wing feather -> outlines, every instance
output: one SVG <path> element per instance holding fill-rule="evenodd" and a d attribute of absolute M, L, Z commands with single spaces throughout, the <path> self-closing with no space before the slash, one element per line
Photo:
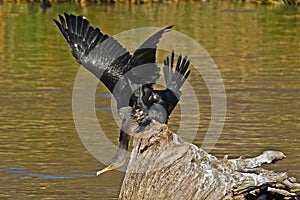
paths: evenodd
<path fill-rule="evenodd" d="M 173 51 L 171 55 L 170 64 L 169 61 L 169 57 L 166 58 L 164 62 L 164 67 L 163 67 L 165 82 L 166 80 L 167 89 L 171 90 L 176 96 L 177 96 L 178 100 L 181 94 L 180 89 L 188 77 L 190 73 L 190 69 L 189 71 L 188 69 L 190 62 L 186 56 L 182 59 L 181 53 L 178 57 L 176 66 L 174 70 L 173 71 L 175 58 L 175 55 Z"/>
<path fill-rule="evenodd" d="M 157 32 L 148 38 L 132 55 L 116 40 L 114 38 L 102 33 L 101 30 L 90 25 L 89 21 L 81 16 L 77 16 L 65 13 L 64 16 L 59 15 L 59 21 L 54 19 L 54 21 L 63 35 L 72 50 L 72 54 L 80 64 L 96 76 L 113 94 L 117 101 L 118 107 L 125 106 L 126 102 L 122 102 L 136 87 L 146 84 L 155 83 L 159 77 L 159 68 L 156 63 L 156 56 L 157 44 L 164 33 L 169 31 L 173 26 L 169 26 Z M 126 80 L 115 89 L 116 84 L 121 80 Z"/>
<path fill-rule="evenodd" d="M 160 75 L 160 70 L 156 63 L 156 57 L 157 45 L 163 34 L 169 31 L 173 26 L 174 25 L 172 25 L 162 29 L 155 33 L 146 40 L 133 54 L 127 66 L 124 71 L 124 75 L 127 71 L 128 72 L 127 77 L 128 75 L 129 79 L 136 83 L 145 84 L 155 84 Z"/>
<path fill-rule="evenodd" d="M 107 35 L 102 33 L 99 28 L 94 28 L 86 19 L 81 16 L 70 15 L 65 13 L 64 16 L 59 15 L 59 20 L 61 21 L 54 20 L 59 29 L 60 30 L 70 46 L 72 50 L 72 54 L 80 64 L 87 69 L 102 81 L 105 86 L 111 91 L 118 80 L 122 77 L 125 65 L 123 63 L 127 63 L 130 58 L 129 53 L 118 41 L 111 37 Z"/>

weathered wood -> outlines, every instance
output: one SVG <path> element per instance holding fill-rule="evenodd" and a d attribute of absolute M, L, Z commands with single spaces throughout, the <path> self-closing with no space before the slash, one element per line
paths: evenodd
<path fill-rule="evenodd" d="M 134 143 L 134 147 L 119 196 L 120 199 L 205 199 L 252 199 L 272 197 L 297 199 L 296 194 L 299 190 L 299 184 L 295 183 L 295 179 L 288 179 L 287 173 L 278 173 L 260 168 L 263 163 L 272 163 L 285 157 L 283 153 L 276 151 L 267 151 L 257 157 L 244 159 L 242 158 L 228 160 L 226 156 L 220 160 L 194 145 L 183 141 L 179 136 L 168 129 L 167 125 L 162 125 L 156 122 L 152 122 L 143 132 L 135 134 Z M 277 186 L 281 183 L 281 187 Z"/>

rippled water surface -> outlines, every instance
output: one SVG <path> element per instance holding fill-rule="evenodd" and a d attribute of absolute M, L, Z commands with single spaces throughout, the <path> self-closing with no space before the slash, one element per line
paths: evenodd
<path fill-rule="evenodd" d="M 219 158 L 226 154 L 230 157 L 247 156 L 255 156 L 266 150 L 278 150 L 284 152 L 287 158 L 271 167 L 278 171 L 286 171 L 300 180 L 300 29 L 300 14 L 290 8 L 268 8 L 247 4 L 238 5 L 224 2 L 220 3 L 194 3 L 190 2 L 157 4 L 133 5 L 128 4 L 98 5 L 55 4 L 43 12 L 39 4 L 12 4 L 0 2 L 0 162 L 0 197 L 35 199 L 104 199 L 117 198 L 124 173 L 116 171 L 105 174 L 100 177 L 95 177 L 94 172 L 105 165 L 90 155 L 79 138 L 74 123 L 72 109 L 72 94 L 74 82 L 79 66 L 74 60 L 67 45 L 52 21 L 58 13 L 69 12 L 86 16 L 93 25 L 100 26 L 105 33 L 113 34 L 139 27 L 164 27 L 171 24 L 175 24 L 174 30 L 184 33 L 202 45 L 214 60 L 223 78 L 227 97 L 227 114 L 222 134 L 211 152 Z M 202 78 L 194 70 L 189 81 L 197 95 L 200 108 L 200 119 L 198 127 L 190 127 L 187 132 L 199 128 L 194 143 L 200 146 L 208 128 L 211 115 L 211 103 L 209 93 Z M 111 97 L 100 83 L 95 96 L 98 120 L 106 135 L 115 145 L 118 141 L 118 130 L 111 111 Z M 171 115 L 170 126 L 177 131 L 180 118 L 179 108 Z M 183 45 L 186 50 L 190 47 L 175 40 L 171 45 Z M 189 120 L 195 120 L 198 116 L 191 114 Z M 181 102 L 187 106 L 190 102 Z M 190 96 L 189 92 L 183 95 Z"/>

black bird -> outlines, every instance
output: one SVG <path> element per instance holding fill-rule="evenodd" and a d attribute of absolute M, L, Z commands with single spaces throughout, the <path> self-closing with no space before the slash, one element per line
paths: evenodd
<path fill-rule="evenodd" d="M 165 81 L 167 86 L 165 90 L 154 90 L 152 85 L 144 85 L 137 90 L 137 95 L 135 92 L 132 98 L 133 98 L 133 117 L 137 116 L 137 121 L 140 126 L 145 126 L 149 124 L 153 119 L 161 123 L 167 123 L 170 115 L 180 99 L 181 93 L 180 89 L 191 72 L 188 69 L 190 62 L 186 57 L 182 58 L 180 54 L 177 60 L 176 66 L 174 69 L 175 58 L 174 60 L 175 55 L 173 51 L 169 60 L 168 56 L 164 61 L 164 66 L 163 68 Z"/>
<path fill-rule="evenodd" d="M 51 7 L 51 2 L 48 0 L 42 0 L 40 5 L 41 9 L 42 7 L 43 13 L 45 12 L 47 8 Z"/>
<path fill-rule="evenodd" d="M 59 15 L 60 22 L 54 19 L 54 21 L 60 30 L 72 50 L 72 53 L 76 60 L 85 68 L 92 73 L 110 90 L 117 102 L 117 109 L 121 110 L 126 107 L 131 107 L 130 111 L 125 111 L 125 115 L 130 114 L 137 118 L 139 125 L 144 126 L 151 122 L 151 120 L 156 120 L 162 123 L 166 123 L 169 116 L 179 100 L 180 94 L 180 88 L 191 71 L 186 72 L 190 61 L 185 58 L 181 61 L 182 57 L 179 56 L 175 71 L 172 69 L 174 61 L 174 53 L 172 52 L 170 63 L 168 57 L 165 61 L 164 72 L 167 86 L 167 90 L 154 90 L 153 87 L 160 75 L 160 70 L 156 63 L 156 51 L 158 42 L 164 33 L 169 31 L 172 26 L 168 26 L 149 37 L 132 55 L 116 40 L 101 32 L 99 28 L 92 27 L 88 21 L 83 17 L 65 13 L 64 16 Z M 107 168 L 97 172 L 97 175 L 122 166 L 125 162 L 130 136 L 128 133 L 128 117 L 123 117 L 119 140 L 120 142 L 118 151 Z"/>

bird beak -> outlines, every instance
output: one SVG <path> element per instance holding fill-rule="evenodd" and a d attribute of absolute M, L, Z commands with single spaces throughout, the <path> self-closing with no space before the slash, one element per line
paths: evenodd
<path fill-rule="evenodd" d="M 115 167 L 112 165 L 109 166 L 101 170 L 96 172 L 96 175 L 99 176 L 99 175 L 109 171 L 115 170 Z"/>

